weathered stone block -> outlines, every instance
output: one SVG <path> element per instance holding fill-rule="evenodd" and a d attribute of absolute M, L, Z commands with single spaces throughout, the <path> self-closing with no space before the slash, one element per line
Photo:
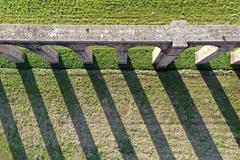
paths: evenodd
<path fill-rule="evenodd" d="M 25 45 L 25 47 L 31 51 L 36 53 L 41 56 L 41 57 L 47 61 L 51 64 L 54 64 L 59 63 L 59 53 L 52 48 L 51 46 L 47 45 L 29 44 L 31 45 Z"/>
<path fill-rule="evenodd" d="M 156 66 L 156 68 L 165 68 L 185 49 L 184 47 L 180 48 L 175 48 L 171 47 L 164 51 L 163 52 L 160 48 L 156 47 L 153 52 L 152 55 L 153 60 L 152 58 L 153 65 L 154 63 Z"/>
<path fill-rule="evenodd" d="M 228 46 L 230 45 L 224 46 L 224 45 L 219 47 L 215 46 L 205 45 L 207 46 L 202 47 L 199 51 L 195 53 L 195 63 L 198 64 L 205 64 L 209 62 L 211 60 L 215 58 L 229 50 L 234 46 Z"/>
<path fill-rule="evenodd" d="M 11 45 L 0 45 L 0 55 L 9 59 L 16 63 L 24 63 L 25 59 L 25 55 L 16 47 Z"/>
<path fill-rule="evenodd" d="M 236 49 L 235 51 L 231 52 L 231 64 L 237 65 L 235 64 L 240 64 L 240 48 Z"/>
<path fill-rule="evenodd" d="M 90 47 L 85 45 L 69 45 L 69 48 L 73 49 L 79 57 L 80 58 L 81 58 L 85 65 L 86 64 L 92 64 L 93 62 L 93 56 L 92 51 Z"/>

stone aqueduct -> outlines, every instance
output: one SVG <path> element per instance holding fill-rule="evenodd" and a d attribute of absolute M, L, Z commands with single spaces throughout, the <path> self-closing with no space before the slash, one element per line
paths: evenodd
<path fill-rule="evenodd" d="M 127 64 L 127 56 L 129 48 L 139 46 L 156 46 L 152 54 L 152 63 L 156 65 L 157 68 L 165 68 L 186 48 L 198 46 L 203 46 L 195 55 L 195 64 L 204 64 L 215 58 L 225 52 L 231 49 L 235 48 L 237 49 L 231 52 L 231 64 L 240 64 L 240 26 L 236 25 L 189 25 L 184 21 L 175 21 L 168 25 L 79 25 L 81 26 L 73 25 L 0 25 L 0 55 L 10 59 L 16 63 L 24 63 L 25 57 L 23 53 L 19 50 L 17 46 L 24 47 L 38 54 L 50 63 L 59 63 L 59 53 L 51 47 L 54 45 L 61 45 L 73 49 L 80 58 L 87 64 L 91 64 L 93 61 L 93 57 L 90 46 L 99 45 L 109 46 L 116 49 L 119 64 Z"/>

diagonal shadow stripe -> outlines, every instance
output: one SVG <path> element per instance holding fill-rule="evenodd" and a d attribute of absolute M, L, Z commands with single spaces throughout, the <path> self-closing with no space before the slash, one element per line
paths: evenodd
<path fill-rule="evenodd" d="M 156 71 L 159 78 L 162 83 L 180 121 L 194 150 L 198 158 L 198 159 L 202 160 L 213 159 L 222 159 L 222 158 L 209 132 L 196 106 L 190 94 L 181 77 L 181 76 L 177 70 L 173 71 L 163 72 L 158 72 Z"/>
<path fill-rule="evenodd" d="M 83 149 L 85 155 L 87 159 L 101 159 L 97 147 L 95 143 L 88 125 L 82 109 L 80 105 L 77 97 L 74 90 L 73 86 L 66 70 L 58 70 L 52 69 L 56 80 L 58 84 L 63 98 L 66 106 L 71 118 L 73 123 L 80 142 L 80 144 Z M 56 64 L 65 67 L 61 57 L 59 57 L 59 64 Z M 51 65 L 52 68 L 54 68 L 54 65 Z"/>
<path fill-rule="evenodd" d="M 142 86 L 139 80 L 135 71 L 133 70 L 127 71 L 125 70 L 126 66 L 124 65 L 119 65 L 119 66 L 130 90 L 135 102 L 142 117 L 152 140 L 158 153 L 160 159 L 167 159 L 165 160 L 175 159 L 174 155 L 169 145 L 162 129 L 161 128 L 157 118 L 148 99 Z M 133 69 L 133 66 L 130 59 L 128 57 L 128 67 L 132 69 Z M 149 124 L 150 119 L 151 120 L 151 124 Z"/>
<path fill-rule="evenodd" d="M 9 147 L 11 151 L 12 156 L 14 160 L 20 160 L 18 159 L 25 160 L 27 159 L 27 156 L 17 127 L 16 122 L 12 113 L 11 108 L 11 107 L 5 93 L 1 80 L 0 81 L 0 119 L 2 124 L 3 130 L 4 128 L 4 133 L 7 139 Z"/>
<path fill-rule="evenodd" d="M 18 71 L 20 75 L 22 80 L 29 99 L 34 115 L 36 119 L 45 145 L 49 156 L 52 160 L 63 160 L 64 158 L 63 154 L 56 136 L 53 126 L 51 122 L 45 105 L 39 90 L 35 79 L 34 74 L 31 69 L 27 70 L 24 70 L 18 69 Z M 28 65 L 30 69 L 30 66 L 27 57 L 24 65 Z M 17 68 L 21 68 L 21 64 L 16 64 Z"/>
<path fill-rule="evenodd" d="M 235 140 L 239 147 L 240 147 L 240 120 L 233 106 L 227 96 L 221 84 L 218 80 L 210 65 L 211 64 L 206 64 L 203 66 L 206 66 L 211 70 L 207 71 L 199 70 L 201 74 L 201 75 L 210 91 L 219 109 L 223 116 L 235 139 Z M 240 78 L 239 72 L 236 72 L 236 73 Z"/>
<path fill-rule="evenodd" d="M 110 92 L 107 86 L 99 67 L 94 56 L 95 67 L 96 65 L 97 70 L 89 70 L 88 66 L 89 67 L 91 68 L 90 64 L 85 66 L 87 70 L 89 76 L 94 87 L 96 93 L 101 104 L 103 110 L 107 119 L 114 136 L 117 142 L 118 146 L 119 149 L 124 159 L 128 159 L 137 160 L 138 158 L 133 147 L 130 139 L 125 128 L 112 97 Z"/>

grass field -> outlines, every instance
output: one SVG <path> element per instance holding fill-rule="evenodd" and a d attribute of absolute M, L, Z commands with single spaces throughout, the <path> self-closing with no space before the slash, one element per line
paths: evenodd
<path fill-rule="evenodd" d="M 196 67 L 194 63 L 194 54 L 199 48 L 189 48 L 174 61 L 166 71 L 156 71 L 151 64 L 151 58 L 152 46 L 133 48 L 129 50 L 129 65 L 119 67 L 114 49 L 105 47 L 94 46 L 93 50 L 96 60 L 93 65 L 84 65 L 78 57 L 69 49 L 58 46 L 54 46 L 61 56 L 60 64 L 50 65 L 38 56 L 21 47 L 21 49 L 27 56 L 26 64 L 15 64 L 4 58 L 0 58 L 0 160 L 18 160 L 28 159 L 32 160 L 61 159 L 75 160 L 84 159 L 134 159 L 194 159 L 211 160 L 215 159 L 238 160 L 240 156 L 240 101 L 239 96 L 240 75 L 239 68 L 231 68 L 229 53 L 224 54 L 206 65 Z M 218 0 L 97 0 L 0 0 L 0 23 L 45 24 L 168 24 L 173 20 L 185 19 L 192 24 L 240 24 L 240 1 Z"/>
<path fill-rule="evenodd" d="M 146 0 L 148 1 L 140 0 L 63 0 L 19 0 L 0 0 L 0 17 L 1 15 L 0 23 L 29 23 L 48 24 L 53 23 L 60 24 L 168 24 L 173 20 L 180 19 L 184 19 L 193 24 L 214 24 L 218 23 L 231 24 L 240 24 L 240 1 L 220 0 Z"/>
<path fill-rule="evenodd" d="M 159 1 L 157 0 L 88 0 L 28 0 L 0 0 L 0 23 L 43 24 L 168 24 L 172 21 L 181 19 L 186 20 L 191 24 L 240 24 L 240 1 L 220 0 L 174 0 L 176 1 L 164 0 Z M 135 69 L 153 70 L 151 63 L 151 49 L 145 47 L 141 49 L 131 49 L 130 56 Z M 101 69 L 117 69 L 116 56 L 113 49 L 104 47 L 100 49 L 95 47 L 94 51 Z M 196 69 L 194 62 L 194 53 L 197 49 L 192 47 L 176 60 L 176 67 L 179 69 L 185 68 L 190 69 Z M 79 59 L 75 56 L 73 52 L 68 49 L 61 47 L 57 47 L 62 54 L 66 68 L 84 68 Z M 223 69 L 227 70 L 232 69 L 228 53 L 210 63 L 213 69 Z M 30 62 L 34 68 L 49 68 L 46 62 L 44 63 L 37 55 L 33 55 L 24 50 L 27 54 Z M 9 68 L 14 68 L 14 64 L 5 59 L 1 58 L 0 61 L 0 67 Z M 171 65 L 169 69 L 175 69 Z M 61 68 L 61 66 L 56 66 L 56 68 Z"/>
<path fill-rule="evenodd" d="M 11 152 L 14 159 L 23 159 L 27 157 L 31 159 L 65 159 L 85 159 L 96 159 L 100 157 L 104 159 L 152 159 L 165 158 L 170 159 L 174 158 L 179 159 L 217 159 L 221 157 L 225 159 L 239 159 L 240 155 L 239 145 L 240 139 L 240 101 L 238 97 L 240 81 L 237 75 L 233 72 L 225 72 L 219 71 L 215 73 L 211 71 L 199 73 L 198 71 L 170 71 L 166 72 L 142 71 L 124 71 L 114 70 L 110 71 L 88 70 L 48 70 L 40 69 L 28 70 L 0 69 L 1 84 L 0 89 L 1 100 L 0 115 L 2 127 L 0 127 L 0 159 L 11 159 Z"/>

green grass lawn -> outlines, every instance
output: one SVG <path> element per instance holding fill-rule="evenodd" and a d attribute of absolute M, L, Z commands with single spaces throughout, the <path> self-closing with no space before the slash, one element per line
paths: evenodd
<path fill-rule="evenodd" d="M 28 70 L 0 69 L 0 118 L 1 122 L 0 133 L 0 159 L 23 159 L 27 157 L 31 159 L 64 159 L 96 159 L 100 158 L 105 159 L 146 159 L 172 158 L 181 159 L 212 159 L 221 157 L 225 159 L 239 159 L 240 155 L 239 145 L 240 139 L 240 101 L 238 96 L 240 82 L 238 76 L 233 72 L 219 71 L 215 72 L 181 71 L 155 72 L 155 71 L 83 70 L 78 69 L 72 70 L 60 70 L 40 69 Z"/>
<path fill-rule="evenodd" d="M 26 0 L 0 0 L 0 23 L 42 24 L 168 24 L 174 20 L 186 20 L 191 24 L 240 24 L 240 1 L 212 0 L 177 0 L 173 1 L 169 0 L 164 0 L 160 1 L 156 0 L 77 0 Z M 130 49 L 130 56 L 135 69 L 153 70 L 151 63 L 151 49 L 145 47 L 141 49 Z M 116 56 L 113 49 L 107 48 L 98 48 L 93 49 L 101 69 L 117 69 L 117 65 Z M 176 65 L 177 69 L 196 69 L 194 62 L 194 53 L 196 49 L 192 48 L 188 50 L 176 60 Z M 81 61 L 68 49 L 61 47 L 57 47 L 61 54 L 66 68 L 83 68 Z M 232 69 L 230 62 L 230 56 L 226 54 L 211 62 L 212 69 L 223 69 L 227 70 Z M 38 56 L 27 53 L 30 62 L 34 68 L 49 68 L 49 65 L 38 58 Z M 15 64 L 12 63 L 5 59 L 1 58 L 0 61 L 0 67 L 9 68 L 14 68 Z M 56 68 L 62 68 L 59 64 Z M 175 69 L 171 65 L 169 69 Z M 209 69 L 204 66 L 201 68 Z"/>
<path fill-rule="evenodd" d="M 50 65 L 38 56 L 21 47 L 21 50 L 28 56 L 25 64 L 16 64 L 0 56 L 0 160 L 17 160 L 21 159 L 40 160 L 50 159 L 55 160 L 104 159 L 196 159 L 231 159 L 238 160 L 240 156 L 240 101 L 239 97 L 240 87 L 240 73 L 231 69 L 240 70 L 231 66 L 229 53 L 223 54 L 206 65 L 196 67 L 194 63 L 194 54 L 199 48 L 189 48 L 174 61 L 168 68 L 169 70 L 156 72 L 151 64 L 151 58 L 152 46 L 133 48 L 129 50 L 129 64 L 121 67 L 117 63 L 117 57 L 113 48 L 94 46 L 93 51 L 95 59 L 94 65 L 83 65 L 82 61 L 70 49 L 59 46 L 53 46 L 61 54 L 61 62 L 56 65 Z M 43 24 L 168 24 L 173 20 L 185 19 L 191 24 L 240 24 L 240 1 L 219 0 L 91 0 L 0 0 L 0 23 Z M 209 69 L 203 71 L 197 69 Z"/>
<path fill-rule="evenodd" d="M 240 1 L 220 0 L 160 0 L 105 0 L 70 0 L 72 1 L 64 0 L 22 0 L 0 0 L 0 23 L 18 23 L 59 24 L 59 23 L 64 24 L 168 24 L 173 20 L 180 19 L 184 19 L 193 24 L 214 24 L 218 23 L 231 24 L 240 24 Z"/>

